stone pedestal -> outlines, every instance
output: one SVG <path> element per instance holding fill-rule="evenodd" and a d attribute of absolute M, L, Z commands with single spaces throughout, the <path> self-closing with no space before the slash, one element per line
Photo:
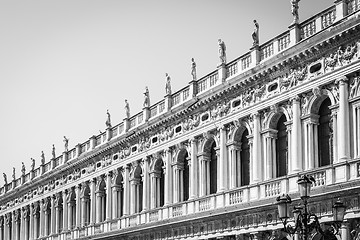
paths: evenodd
<path fill-rule="evenodd" d="M 123 119 L 124 127 L 124 132 L 127 132 L 129 130 L 130 126 L 130 120 L 128 118 L 124 118 L 126 119 Z"/>
<path fill-rule="evenodd" d="M 260 50 L 259 45 L 256 45 L 250 48 L 251 54 L 250 52 L 251 56 L 251 62 L 250 66 L 254 67 L 255 66 L 259 64 L 260 60 Z"/>
<path fill-rule="evenodd" d="M 94 134 L 91 138 L 90 136 L 90 149 L 94 149 L 96 146 L 96 137 Z"/>
<path fill-rule="evenodd" d="M 189 94 L 193 99 L 197 94 L 197 84 L 196 80 L 193 80 L 189 82 L 189 86 L 190 86 L 189 90 Z"/>
<path fill-rule="evenodd" d="M 290 40 L 289 48 L 291 46 L 293 46 L 300 41 L 300 25 L 297 23 L 293 23 L 293 24 L 289 26 Z"/>
<path fill-rule="evenodd" d="M 109 126 L 106 130 L 106 140 L 109 141 L 111 140 L 112 136 L 111 126 L 110 128 Z"/>
<path fill-rule="evenodd" d="M 165 101 L 165 111 L 169 111 L 171 109 L 173 101 L 172 103 L 172 96 L 169 94 L 164 97 Z"/>
<path fill-rule="evenodd" d="M 334 2 L 336 9 L 336 15 L 334 23 L 335 22 L 336 22 L 344 18 L 347 14 L 347 5 L 346 0 L 335 0 Z"/>
<path fill-rule="evenodd" d="M 76 157 L 79 157 L 81 154 L 81 145 L 79 142 L 76 146 Z"/>
<path fill-rule="evenodd" d="M 219 81 L 220 79 L 222 83 L 223 82 L 225 81 L 227 76 L 226 75 L 226 64 L 224 63 L 220 63 L 217 67 L 218 71 Z"/>
<path fill-rule="evenodd" d="M 150 118 L 150 108 L 148 107 L 144 107 L 143 110 L 143 118 L 145 122 L 149 120 L 148 119 Z"/>
<path fill-rule="evenodd" d="M 63 157 L 63 163 L 66 163 L 68 159 L 67 153 L 65 150 L 62 155 Z"/>

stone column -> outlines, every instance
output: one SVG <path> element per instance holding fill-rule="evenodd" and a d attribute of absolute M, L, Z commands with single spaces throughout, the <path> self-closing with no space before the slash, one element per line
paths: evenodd
<path fill-rule="evenodd" d="M 61 203 L 61 193 L 56 193 L 55 198 L 54 204 L 55 210 L 55 218 L 54 229 L 53 233 L 56 234 L 58 234 L 60 231 L 60 221 L 61 219 L 60 212 L 62 208 Z"/>
<path fill-rule="evenodd" d="M 190 163 L 191 161 L 190 170 L 190 195 L 189 199 L 193 199 L 197 197 L 198 195 L 198 176 L 197 171 L 198 171 L 197 152 L 197 141 L 195 138 L 191 138 L 189 142 L 190 142 L 190 156 L 191 158 Z"/>
<path fill-rule="evenodd" d="M 123 213 L 124 215 L 128 215 L 129 213 L 129 204 L 130 190 L 129 173 L 130 169 L 129 165 L 127 165 L 124 170 L 125 171 L 124 176 L 125 176 L 123 185 L 124 187 L 124 195 L 123 193 L 124 199 L 124 204 Z"/>
<path fill-rule="evenodd" d="M 291 168 L 290 173 L 295 173 L 303 170 L 302 163 L 303 160 L 302 155 L 302 141 L 301 120 L 300 116 L 301 112 L 300 107 L 300 98 L 297 96 L 292 99 L 293 121 L 292 125 L 291 144 L 291 155 L 290 159 L 291 163 Z"/>
<path fill-rule="evenodd" d="M 81 202 L 80 195 L 81 185 L 76 185 L 75 188 L 76 199 L 75 200 L 75 218 L 75 228 L 79 228 L 81 225 Z"/>
<path fill-rule="evenodd" d="M 111 181 L 112 173 L 110 172 L 108 172 L 106 176 L 106 220 L 108 221 L 112 219 L 112 215 L 111 217 L 112 211 L 112 205 L 111 188 Z"/>
<path fill-rule="evenodd" d="M 346 219 L 341 225 L 340 232 L 341 240 L 347 240 L 352 239 L 352 237 L 350 231 L 350 225 L 348 221 Z"/>
<path fill-rule="evenodd" d="M 81 201 L 81 227 L 83 227 L 87 225 L 88 223 L 87 214 L 88 216 L 87 211 L 87 206 L 88 200 L 89 200 L 87 196 L 82 196 Z"/>
<path fill-rule="evenodd" d="M 33 239 L 37 239 L 39 236 L 39 224 L 38 226 L 39 220 L 39 215 L 38 211 L 34 211 L 34 232 Z"/>
<path fill-rule="evenodd" d="M 348 89 L 348 79 L 345 77 L 338 81 L 339 85 L 339 100 L 338 123 L 338 156 L 339 162 L 348 160 L 350 157 L 350 134 L 349 127 L 350 123 L 349 118 L 349 112 Z"/>
<path fill-rule="evenodd" d="M 331 147 L 332 147 L 333 153 L 333 158 L 331 162 L 332 163 L 337 163 L 338 157 L 338 145 L 337 143 L 338 139 L 337 118 L 337 111 L 335 110 L 331 112 L 332 123 L 333 135 L 333 143 Z"/>
<path fill-rule="evenodd" d="M 312 116 L 305 120 L 304 124 L 305 136 L 304 140 L 305 146 L 304 145 L 305 161 L 305 168 L 304 170 L 314 169 L 318 165 L 316 161 L 314 161 L 318 159 L 317 134 L 318 117 Z"/>
<path fill-rule="evenodd" d="M 102 209 L 102 200 L 104 192 L 103 194 L 101 191 L 97 190 L 96 193 L 96 223 L 101 223 L 103 219 L 102 212 L 103 214 Z"/>
<path fill-rule="evenodd" d="M 164 155 L 165 161 L 165 176 L 164 193 L 165 197 L 164 202 L 165 206 L 166 206 L 172 203 L 172 198 L 171 200 L 172 194 L 172 184 L 171 184 L 173 181 L 171 171 L 172 166 L 171 165 L 172 152 L 170 148 L 169 148 L 165 150 L 165 157 Z"/>
<path fill-rule="evenodd" d="M 12 228 L 13 234 L 12 239 L 16 240 L 20 240 L 19 237 L 19 221 L 18 210 L 15 210 L 13 213 L 13 219 L 12 224 L 13 222 Z"/>
<path fill-rule="evenodd" d="M 157 207 L 156 204 L 156 194 L 157 190 L 156 183 L 156 174 L 155 172 L 151 172 L 150 175 L 151 189 L 151 193 L 150 208 L 153 209 Z"/>
<path fill-rule="evenodd" d="M 252 168 L 252 175 L 251 180 L 252 178 L 252 183 L 256 183 L 262 181 L 262 165 L 261 146 L 260 125 L 260 117 L 259 113 L 255 113 L 252 115 L 253 119 L 253 126 L 254 126 L 253 130 L 253 134 L 252 155 L 252 163 L 250 164 Z"/>
<path fill-rule="evenodd" d="M 150 184 L 149 177 L 149 161 L 146 157 L 142 159 L 143 167 L 143 204 L 143 209 L 141 210 L 145 211 L 149 209 L 150 196 L 149 195 Z M 125 195 L 124 196 L 125 198 Z"/>
<path fill-rule="evenodd" d="M 40 203 L 40 217 L 39 236 L 42 237 L 44 236 L 45 229 L 44 228 L 46 227 L 44 222 L 45 218 L 45 203 L 43 198 Z"/>
<path fill-rule="evenodd" d="M 136 187 L 135 189 L 136 182 L 135 184 L 136 179 L 131 179 L 130 184 L 130 214 L 134 214 L 135 212 L 136 202 L 137 200 L 136 195 Z"/>
<path fill-rule="evenodd" d="M 121 200 L 119 192 L 121 191 L 121 187 L 118 185 L 114 185 L 111 187 L 112 191 L 112 218 L 115 219 L 119 218 L 120 216 L 120 212 L 119 210 L 121 206 L 120 201 Z"/>
<path fill-rule="evenodd" d="M 58 232 L 55 231 L 56 218 L 55 207 L 55 203 L 56 197 L 54 194 L 51 198 L 51 208 L 50 213 L 51 211 L 50 227 L 50 233 L 48 234 L 52 235 Z"/>
<path fill-rule="evenodd" d="M 34 237 L 34 226 L 33 211 L 33 206 L 31 203 L 29 206 L 29 222 L 30 220 L 29 227 L 29 240 L 33 240 L 34 239 L 33 235 Z"/>
<path fill-rule="evenodd" d="M 73 216 L 74 204 L 75 204 L 73 200 L 69 200 L 71 201 L 68 201 L 68 229 L 71 230 L 73 229 L 74 225 L 73 220 Z"/>
<path fill-rule="evenodd" d="M 96 184 L 95 179 L 91 179 L 90 182 L 90 225 L 93 225 L 96 221 L 96 201 L 95 190 Z"/>
<path fill-rule="evenodd" d="M 67 194 L 65 190 L 62 192 L 63 206 L 63 232 L 69 230 L 67 220 L 68 222 L 68 211 L 67 198 Z"/>
<path fill-rule="evenodd" d="M 216 192 L 222 192 L 228 189 L 228 168 L 227 151 L 227 147 L 226 142 L 227 144 L 226 133 L 226 129 L 225 125 L 223 125 L 217 130 L 219 131 L 220 139 L 220 146 L 219 169 L 219 188 Z"/>

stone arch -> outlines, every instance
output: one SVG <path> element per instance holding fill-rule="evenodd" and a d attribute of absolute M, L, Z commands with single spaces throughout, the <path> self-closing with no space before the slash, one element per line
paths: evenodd
<path fill-rule="evenodd" d="M 90 188 L 88 184 L 86 183 L 85 182 L 82 186 L 80 197 L 82 198 L 86 196 L 90 196 Z"/>
<path fill-rule="evenodd" d="M 135 165 L 132 173 L 132 179 L 141 179 L 142 172 L 143 172 L 141 167 L 140 165 L 136 165 L 136 167 Z"/>
<path fill-rule="evenodd" d="M 174 158 L 176 163 L 183 163 L 184 158 L 188 155 L 188 151 L 184 148 L 180 148 L 182 149 L 179 149 L 176 153 Z"/>
<path fill-rule="evenodd" d="M 230 139 L 230 141 L 234 142 L 238 142 L 238 139 L 241 139 L 243 134 L 246 131 L 244 130 L 248 130 L 249 136 L 251 132 L 250 128 L 251 127 L 247 124 L 242 123 L 241 125 L 234 130 L 232 135 Z"/>
<path fill-rule="evenodd" d="M 212 136 L 208 138 L 203 142 L 202 148 L 201 146 L 202 152 L 207 153 L 209 153 L 211 150 L 211 148 L 213 145 L 214 142 L 216 146 L 219 146 L 219 144 L 216 138 Z"/>
<path fill-rule="evenodd" d="M 275 129 L 277 128 L 277 124 L 279 120 L 282 116 L 283 115 L 285 115 L 287 121 L 291 120 L 290 119 L 290 115 L 287 109 L 283 107 L 279 107 L 279 111 L 277 112 L 273 112 L 269 113 L 269 115 L 265 121 L 264 125 L 264 129 Z"/>
<path fill-rule="evenodd" d="M 118 173 L 120 174 L 117 174 L 116 178 L 114 180 L 114 184 L 119 186 L 122 185 L 123 180 L 123 176 L 122 173 Z"/>
<path fill-rule="evenodd" d="M 318 112 L 320 108 L 321 105 L 326 98 L 329 98 L 331 102 L 331 105 L 335 105 L 337 102 L 337 101 L 334 96 L 329 90 L 325 89 L 324 89 L 320 92 L 323 94 L 319 95 L 314 95 L 310 98 L 309 103 L 308 113 L 318 114 Z"/>

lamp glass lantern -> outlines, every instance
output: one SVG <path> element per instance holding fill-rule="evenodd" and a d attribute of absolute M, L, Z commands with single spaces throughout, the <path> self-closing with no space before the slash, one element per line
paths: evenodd
<path fill-rule="evenodd" d="M 344 204 L 339 200 L 335 202 L 333 206 L 333 211 L 334 221 L 337 222 L 342 222 L 344 219 L 345 212 L 346 208 Z"/>
<path fill-rule="evenodd" d="M 279 217 L 282 221 L 283 219 L 285 220 L 289 218 L 289 205 L 291 202 L 291 198 L 287 195 L 282 195 L 277 198 L 277 202 Z"/>
<path fill-rule="evenodd" d="M 304 175 L 300 177 L 297 182 L 299 187 L 299 191 L 301 199 L 306 199 L 310 197 L 310 192 L 312 183 L 310 179 L 305 175 Z"/>

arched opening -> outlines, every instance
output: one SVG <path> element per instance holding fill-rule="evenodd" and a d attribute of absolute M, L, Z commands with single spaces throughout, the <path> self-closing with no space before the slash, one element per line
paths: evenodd
<path fill-rule="evenodd" d="M 214 141 L 211 146 L 210 151 L 210 170 L 209 172 L 210 176 L 208 176 L 210 181 L 210 194 L 213 194 L 217 192 L 217 158 L 216 149 L 216 145 L 215 141 Z"/>
<path fill-rule="evenodd" d="M 332 139 L 331 122 L 331 111 L 329 107 L 331 104 L 330 98 L 326 98 L 322 103 L 320 106 L 318 114 L 319 114 L 318 138 L 318 145 L 319 163 L 319 167 L 329 165 L 331 161 L 331 143 Z"/>
<path fill-rule="evenodd" d="M 133 199 L 129 199 L 135 203 L 132 205 L 131 213 L 138 213 L 142 211 L 143 201 L 143 181 L 141 176 L 142 174 L 142 170 L 140 166 L 137 166 L 134 173 L 133 177 L 131 181 L 131 188 Z"/>
<path fill-rule="evenodd" d="M 119 173 L 116 178 L 112 187 L 112 192 L 114 201 L 113 206 L 113 212 L 114 218 L 118 218 L 122 216 L 123 214 L 123 178 L 121 174 Z"/>
<path fill-rule="evenodd" d="M 182 200 L 185 201 L 187 201 L 189 198 L 190 183 L 189 178 L 190 176 L 189 161 L 188 153 L 186 152 L 185 156 L 183 160 L 184 160 L 183 167 L 184 165 L 183 176 L 183 196 Z"/>
<path fill-rule="evenodd" d="M 286 121 L 286 117 L 283 113 L 278 121 L 277 126 L 276 153 L 276 177 L 279 177 L 287 175 L 288 163 L 288 136 L 285 123 Z"/>
<path fill-rule="evenodd" d="M 241 139 L 241 143 L 240 162 L 240 173 L 241 177 L 240 182 L 240 186 L 244 186 L 249 185 L 250 181 L 250 147 L 248 137 L 249 133 L 247 129 L 245 129 L 242 135 Z"/>
<path fill-rule="evenodd" d="M 90 193 L 90 189 L 87 183 L 84 183 L 82 186 L 81 197 L 82 207 L 81 212 L 82 210 L 82 220 L 81 218 L 82 224 L 83 226 L 87 226 L 90 222 L 90 208 L 91 204 Z"/>
<path fill-rule="evenodd" d="M 151 175 L 152 183 L 152 190 L 155 197 L 154 196 L 155 204 L 154 203 L 153 207 L 162 207 L 164 204 L 164 188 L 165 190 L 164 183 L 165 185 L 164 176 L 164 164 L 162 160 L 163 159 L 158 159 L 155 164 L 154 169 L 154 170 Z"/>
<path fill-rule="evenodd" d="M 175 181 L 174 190 L 174 202 L 178 202 L 185 201 L 189 199 L 189 160 L 188 153 L 185 149 L 181 149 L 179 153 L 178 152 L 177 164 L 173 167 L 174 175 L 174 183 Z"/>

